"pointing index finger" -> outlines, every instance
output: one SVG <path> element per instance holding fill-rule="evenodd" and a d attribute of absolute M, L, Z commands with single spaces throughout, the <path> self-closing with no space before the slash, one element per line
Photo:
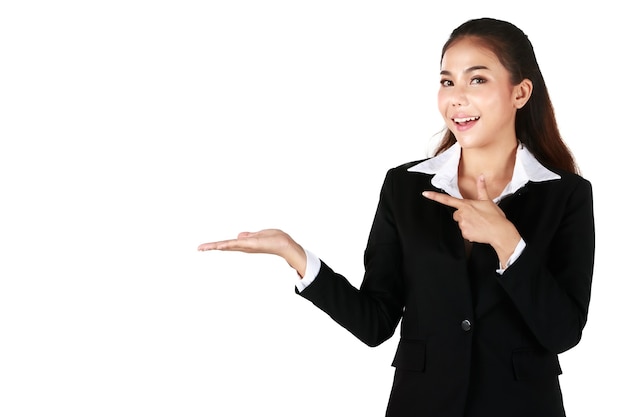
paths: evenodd
<path fill-rule="evenodd" d="M 460 208 L 463 203 L 463 200 L 456 198 L 446 194 L 437 192 L 429 191 L 425 191 L 421 194 L 425 197 L 429 199 L 454 208 Z"/>

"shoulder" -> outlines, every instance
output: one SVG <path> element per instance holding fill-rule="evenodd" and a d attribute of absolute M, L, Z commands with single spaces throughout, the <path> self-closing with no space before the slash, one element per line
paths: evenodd
<path fill-rule="evenodd" d="M 423 189 L 430 188 L 430 182 L 434 174 L 430 174 L 412 171 L 411 169 L 421 163 L 429 159 L 429 158 L 417 160 L 406 162 L 388 169 L 383 184 L 383 189 L 389 191 L 396 190 L 401 191 L 408 188 L 413 189 L 417 187 Z"/>
<path fill-rule="evenodd" d="M 574 173 L 567 171 L 562 170 L 548 167 L 551 171 L 559 175 L 560 179 L 553 181 L 549 181 L 546 183 L 551 184 L 556 186 L 568 189 L 575 189 L 579 188 L 586 189 L 591 189 L 591 182 L 580 174 Z"/>
<path fill-rule="evenodd" d="M 391 168 L 388 170 L 387 175 L 396 175 L 394 176 L 401 175 L 399 176 L 408 175 L 422 174 L 424 173 L 416 172 L 412 171 L 411 169 L 416 167 L 420 164 L 433 158 L 425 158 L 423 159 L 406 162 Z M 433 175 L 427 175 L 430 177 Z"/>
<path fill-rule="evenodd" d="M 559 179 L 552 180 L 541 182 L 530 182 L 526 188 L 547 205 L 551 202 L 555 204 L 573 205 L 588 204 L 592 201 L 592 185 L 589 180 L 578 174 L 553 168 L 548 168 L 553 172 L 559 175 Z"/>

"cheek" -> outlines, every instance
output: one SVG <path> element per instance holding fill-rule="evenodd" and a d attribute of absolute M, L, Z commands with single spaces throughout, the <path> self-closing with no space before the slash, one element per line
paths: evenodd
<path fill-rule="evenodd" d="M 438 101 L 438 107 L 439 111 L 444 119 L 446 119 L 447 105 L 448 101 L 446 97 L 446 93 L 442 90 L 440 89 L 438 93 L 437 99 Z"/>
<path fill-rule="evenodd" d="M 484 108 L 488 108 L 504 117 L 510 113 L 515 113 L 517 109 L 515 107 L 515 103 L 513 99 L 505 94 L 501 94 L 497 96 L 495 95 L 488 97 L 484 97 L 482 100 L 482 105 Z"/>

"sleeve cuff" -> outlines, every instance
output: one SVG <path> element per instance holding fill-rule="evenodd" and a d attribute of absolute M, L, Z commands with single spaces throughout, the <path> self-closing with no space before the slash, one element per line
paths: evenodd
<path fill-rule="evenodd" d="M 320 270 L 321 266 L 321 261 L 317 256 L 305 249 L 304 249 L 306 256 L 306 267 L 305 274 L 301 279 L 298 275 L 296 285 L 298 292 L 302 292 L 305 288 L 311 284 L 317 276 Z"/>

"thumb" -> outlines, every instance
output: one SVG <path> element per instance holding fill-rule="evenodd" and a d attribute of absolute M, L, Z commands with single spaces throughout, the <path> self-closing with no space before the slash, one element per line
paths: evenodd
<path fill-rule="evenodd" d="M 485 179 L 484 175 L 480 174 L 477 180 L 477 192 L 478 200 L 491 200 L 491 199 L 488 194 L 486 186 Z"/>

